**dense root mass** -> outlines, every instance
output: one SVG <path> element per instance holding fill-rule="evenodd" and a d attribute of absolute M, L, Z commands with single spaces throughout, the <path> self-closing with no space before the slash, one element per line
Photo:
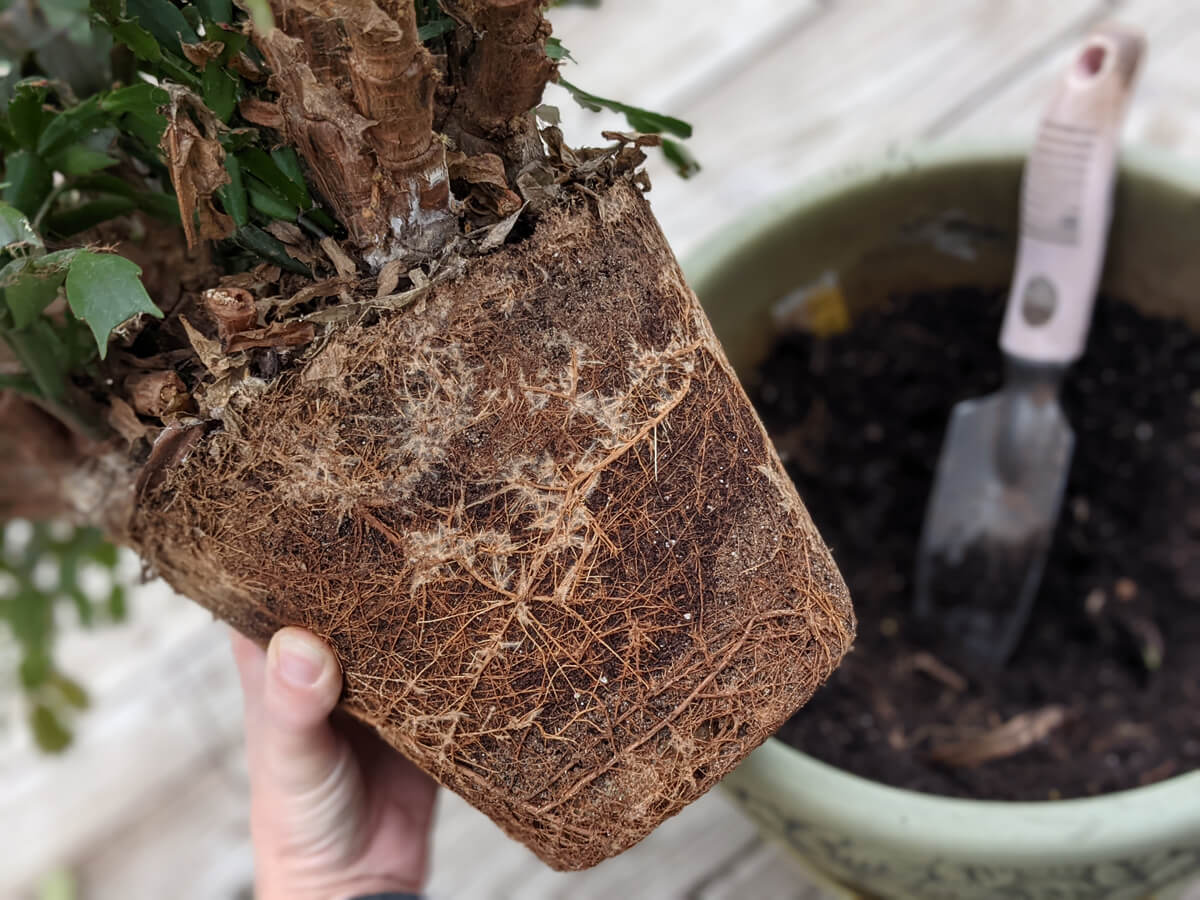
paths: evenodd
<path fill-rule="evenodd" d="M 332 641 L 345 668 L 347 708 L 377 729 L 396 748 L 488 814 L 555 868 L 585 868 L 630 846 L 717 782 L 809 698 L 847 650 L 856 628 L 844 585 L 702 314 L 640 192 L 624 181 L 544 215 L 532 237 L 470 262 L 461 276 L 433 287 L 412 309 L 333 332 L 308 360 L 192 447 L 183 461 L 146 486 L 130 529 L 133 543 L 174 586 L 261 641 L 286 623 L 306 626 Z"/>

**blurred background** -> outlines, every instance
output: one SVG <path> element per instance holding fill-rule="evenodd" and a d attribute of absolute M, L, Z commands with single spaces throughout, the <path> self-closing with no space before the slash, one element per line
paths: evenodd
<path fill-rule="evenodd" d="M 572 5 L 552 11 L 556 34 L 575 57 L 567 77 L 586 90 L 683 118 L 696 127 L 690 147 L 703 169 L 684 182 L 656 154 L 650 161 L 653 206 L 679 257 L 685 258 L 728 223 L 791 188 L 919 142 L 1029 141 L 1047 95 L 1076 43 L 1092 25 L 1112 16 L 1139 25 L 1149 36 L 1150 52 L 1125 133 L 1126 140 L 1200 160 L 1200 4 L 1183 0 L 757 0 L 718 4 L 682 0 L 604 0 L 596 10 Z M 8 646 L 0 656 L 0 898 L 227 898 L 248 896 L 252 873 L 238 688 L 223 626 L 157 581 L 129 591 L 125 624 L 84 630 L 66 606 L 57 650 L 62 669 L 88 688 L 92 705 L 73 722 L 74 743 L 59 757 L 41 754 L 31 735 Z M 585 873 L 553 874 L 455 796 L 442 794 L 429 893 L 436 897 L 553 897 L 824 898 L 716 792 L 692 806 L 631 852 Z M 567 139 L 575 145 L 597 140 L 602 129 L 626 127 L 620 116 L 584 112 L 558 87 L 550 87 L 544 102 L 560 107 Z M 137 560 L 121 560 L 123 576 L 136 581 Z M 18 525 L 10 544 L 30 539 Z"/>

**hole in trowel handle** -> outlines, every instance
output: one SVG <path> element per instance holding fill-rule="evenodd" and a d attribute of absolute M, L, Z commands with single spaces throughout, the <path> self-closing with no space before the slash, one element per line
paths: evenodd
<path fill-rule="evenodd" d="M 1093 42 L 1084 48 L 1077 62 L 1076 67 L 1078 74 L 1085 79 L 1090 79 L 1101 73 L 1109 52 L 1108 46 L 1102 42 Z"/>

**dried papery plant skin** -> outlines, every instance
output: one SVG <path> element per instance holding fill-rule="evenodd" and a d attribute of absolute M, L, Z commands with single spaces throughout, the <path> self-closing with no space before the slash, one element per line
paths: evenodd
<path fill-rule="evenodd" d="M 207 434 L 143 496 L 129 524 L 130 540 L 171 584 L 261 642 L 283 625 L 305 625 L 333 643 L 345 670 L 345 708 L 378 729 L 387 741 L 559 869 L 583 869 L 627 848 L 711 787 L 778 727 L 833 670 L 853 639 L 855 625 L 846 590 L 639 191 L 623 179 L 602 193 L 546 213 L 531 237 L 470 262 L 459 277 L 436 285 L 411 309 L 333 333 L 305 368 L 291 371 L 220 429 Z"/>

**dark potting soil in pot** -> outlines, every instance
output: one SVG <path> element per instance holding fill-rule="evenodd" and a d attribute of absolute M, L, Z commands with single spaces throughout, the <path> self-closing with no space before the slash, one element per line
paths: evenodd
<path fill-rule="evenodd" d="M 1062 400 L 1078 437 L 1066 498 L 1040 595 L 1023 642 L 1005 669 L 990 675 L 973 670 L 951 641 L 911 619 L 912 571 L 922 518 L 949 411 L 956 401 L 992 391 L 1001 383 L 1001 358 L 996 345 L 1004 297 L 995 293 L 960 290 L 895 299 L 856 321 L 852 330 L 824 340 L 800 333 L 780 339 L 762 368 L 752 397 L 850 588 L 860 622 L 857 645 L 825 687 L 776 736 L 823 761 L 877 781 L 927 792 L 984 799 L 1043 800 L 1099 794 L 1146 784 L 1200 767 L 1200 338 L 1179 321 L 1145 317 L 1126 304 L 1100 298 L 1086 355 L 1071 371 Z"/>

